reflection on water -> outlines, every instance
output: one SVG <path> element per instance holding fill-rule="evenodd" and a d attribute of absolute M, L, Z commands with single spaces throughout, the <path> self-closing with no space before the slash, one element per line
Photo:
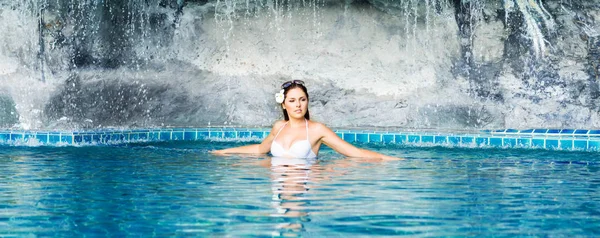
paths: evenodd
<path fill-rule="evenodd" d="M 275 157 L 270 159 L 270 164 L 273 198 L 272 203 L 276 212 L 271 215 L 279 218 L 279 216 L 291 218 L 296 218 L 288 222 L 278 224 L 276 228 L 281 231 L 275 235 L 283 235 L 288 236 L 290 232 L 299 232 L 304 231 L 303 223 L 310 222 L 310 217 L 308 212 L 307 201 L 305 194 L 309 192 L 311 183 L 318 179 L 318 174 L 313 173 L 312 168 L 316 161 L 315 159 L 292 159 Z M 315 168 L 315 172 L 319 171 Z"/>
<path fill-rule="evenodd" d="M 276 227 L 277 231 L 272 235 L 283 236 L 290 236 L 305 232 L 305 224 L 311 221 L 310 214 L 311 210 L 318 213 L 327 210 L 335 211 L 335 206 L 323 206 L 319 207 L 310 203 L 322 196 L 328 196 L 328 194 L 317 194 L 324 189 L 311 189 L 314 188 L 323 188 L 325 185 L 321 183 L 326 180 L 331 181 L 332 177 L 343 175 L 340 171 L 336 171 L 335 168 L 343 168 L 347 169 L 354 166 L 358 166 L 362 163 L 372 163 L 381 162 L 377 159 L 359 158 L 347 158 L 323 165 L 317 159 L 291 158 L 274 157 L 265 159 L 259 164 L 270 168 L 270 176 L 272 184 L 271 190 L 273 191 L 272 202 L 275 212 L 270 216 L 277 217 L 281 217 L 292 218 L 283 223 L 279 223 Z"/>

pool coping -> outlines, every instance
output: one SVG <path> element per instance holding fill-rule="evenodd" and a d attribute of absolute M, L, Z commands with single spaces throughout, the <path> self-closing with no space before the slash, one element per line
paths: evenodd
<path fill-rule="evenodd" d="M 351 143 L 365 143 L 398 144 L 413 146 L 440 146 L 472 148 L 477 147 L 522 148 L 577 151 L 600 151 L 600 130 L 568 129 L 533 129 L 519 130 L 513 129 L 485 130 L 470 132 L 441 132 L 410 130 L 371 130 L 349 129 L 338 129 L 333 131 L 344 140 Z M 70 131 L 0 130 L 0 145 L 31 146 L 68 146 L 91 145 L 107 145 L 140 142 L 165 141 L 260 141 L 270 133 L 270 128 L 205 127 L 197 128 L 167 128 L 145 129 L 109 129 Z"/>

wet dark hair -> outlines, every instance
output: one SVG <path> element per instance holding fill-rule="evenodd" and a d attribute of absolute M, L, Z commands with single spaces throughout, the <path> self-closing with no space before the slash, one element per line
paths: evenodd
<path fill-rule="evenodd" d="M 309 96 L 307 90 L 307 89 L 303 84 L 291 83 L 289 86 L 284 88 L 284 102 L 287 95 L 288 91 L 294 88 L 300 88 L 306 94 L 307 100 L 308 101 L 309 100 Z M 289 121 L 289 117 L 286 109 L 282 109 L 285 121 Z M 310 117 L 308 108 L 307 106 L 307 110 L 304 116 L 305 119 L 310 120 Z"/>

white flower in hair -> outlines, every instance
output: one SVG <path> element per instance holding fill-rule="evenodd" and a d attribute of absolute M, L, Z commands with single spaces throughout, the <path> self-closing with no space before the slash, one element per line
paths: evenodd
<path fill-rule="evenodd" d="M 280 91 L 280 92 L 275 94 L 275 98 L 277 103 L 283 103 L 284 99 L 284 89 L 283 89 L 281 90 Z"/>

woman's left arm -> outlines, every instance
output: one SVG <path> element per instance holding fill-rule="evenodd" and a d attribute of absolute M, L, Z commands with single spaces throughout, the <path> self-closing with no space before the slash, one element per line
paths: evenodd
<path fill-rule="evenodd" d="M 339 153 L 345 156 L 351 157 L 366 158 L 376 158 L 384 160 L 400 160 L 403 158 L 398 158 L 385 155 L 372 151 L 358 148 L 340 138 L 338 135 L 325 125 L 319 123 L 319 125 L 317 128 L 320 135 L 323 143 Z"/>

